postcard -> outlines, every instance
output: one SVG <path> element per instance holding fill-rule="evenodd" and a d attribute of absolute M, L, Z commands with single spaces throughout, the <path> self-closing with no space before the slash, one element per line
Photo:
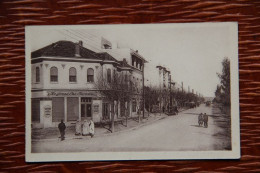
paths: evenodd
<path fill-rule="evenodd" d="M 164 160 L 187 159 L 240 159 L 239 102 L 238 49 L 238 24 L 234 22 L 215 23 L 142 24 L 92 25 L 26 26 L 26 154 L 26 162 L 121 160 Z"/>

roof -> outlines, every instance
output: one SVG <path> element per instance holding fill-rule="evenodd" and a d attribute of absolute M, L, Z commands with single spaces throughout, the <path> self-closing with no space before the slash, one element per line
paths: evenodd
<path fill-rule="evenodd" d="M 74 43 L 70 41 L 66 41 L 62 40 L 42 48 L 32 52 L 31 55 L 32 58 L 40 57 L 45 56 L 64 57 L 75 57 L 75 50 L 76 52 L 75 46 L 79 44 L 78 43 Z M 100 59 L 100 57 L 96 56 L 94 52 L 84 47 L 80 46 L 80 57 L 78 58 L 95 59 Z"/>
<path fill-rule="evenodd" d="M 96 53 L 94 54 L 103 60 L 109 60 L 117 62 L 117 60 L 112 56 L 106 52 L 102 52 L 100 53 Z"/>

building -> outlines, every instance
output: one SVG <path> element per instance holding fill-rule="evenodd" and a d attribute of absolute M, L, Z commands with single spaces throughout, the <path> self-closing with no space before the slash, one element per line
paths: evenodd
<path fill-rule="evenodd" d="M 172 85 L 171 78 L 171 74 L 169 70 L 164 67 L 159 65 L 159 66 L 155 67 L 158 68 L 159 72 L 159 88 L 160 92 L 159 105 L 161 111 L 166 112 L 167 112 L 170 105 L 170 92 Z"/>
<path fill-rule="evenodd" d="M 136 51 L 129 49 L 129 55 L 122 59 L 118 59 L 115 55 L 113 57 L 107 50 L 111 51 L 111 47 L 108 42 L 103 40 L 102 43 L 103 52 L 95 52 L 84 47 L 82 40 L 77 43 L 69 41 L 59 41 L 31 53 L 31 82 L 32 88 L 31 105 L 32 109 L 31 113 L 33 127 L 55 127 L 63 119 L 67 125 L 73 124 L 77 119 L 81 119 L 91 118 L 95 122 L 110 120 L 113 114 L 117 119 L 126 115 L 130 116 L 136 116 L 140 107 L 142 95 L 143 81 L 143 74 L 145 59 Z M 125 88 L 126 86 L 132 94 L 127 99 L 118 97 L 113 100 L 107 98 L 103 88 L 100 87 L 100 83 L 105 84 L 104 86 L 112 85 L 116 80 L 114 79 L 123 79 Z"/>

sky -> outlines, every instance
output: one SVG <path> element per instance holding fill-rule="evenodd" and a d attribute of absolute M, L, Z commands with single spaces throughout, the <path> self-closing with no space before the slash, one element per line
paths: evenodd
<path fill-rule="evenodd" d="M 208 97 L 213 97 L 216 87 L 220 82 L 216 72 L 220 73 L 222 69 L 221 63 L 224 57 L 234 58 L 233 43 L 230 38 L 233 31 L 227 23 L 195 23 L 193 24 L 156 24 L 134 25 L 94 25 L 68 26 L 36 26 L 28 29 L 29 36 L 31 43 L 30 47 L 32 51 L 36 50 L 60 40 L 70 40 L 75 42 L 83 39 L 83 45 L 95 51 L 100 50 L 100 43 L 97 38 L 103 37 L 112 42 L 114 49 L 118 46 L 122 48 L 128 47 L 138 51 L 148 62 L 145 66 L 145 77 L 151 85 L 155 84 L 158 80 L 158 73 L 157 65 L 161 65 L 171 70 L 172 80 L 179 84 L 184 83 L 184 89 L 188 90 L 188 86 L 196 92 Z"/>

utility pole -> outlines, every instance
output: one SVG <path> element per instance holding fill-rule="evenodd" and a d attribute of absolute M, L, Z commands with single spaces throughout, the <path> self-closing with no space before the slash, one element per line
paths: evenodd
<path fill-rule="evenodd" d="M 145 96 L 144 83 L 144 62 L 143 65 L 143 70 L 142 68 L 143 72 L 143 119 L 145 116 Z"/>

